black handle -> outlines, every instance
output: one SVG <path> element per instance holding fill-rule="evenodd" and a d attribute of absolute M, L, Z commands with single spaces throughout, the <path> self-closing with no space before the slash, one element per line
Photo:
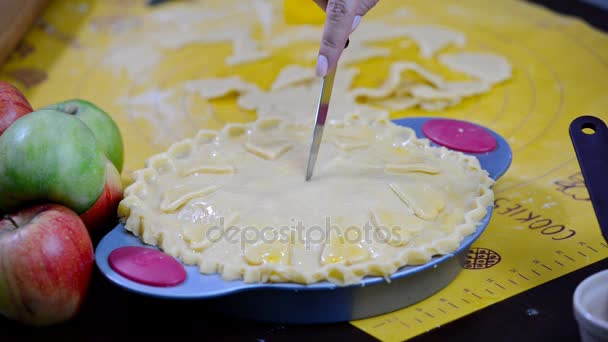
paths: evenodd
<path fill-rule="evenodd" d="M 605 123 L 599 118 L 592 116 L 582 116 L 575 119 L 570 125 L 570 135 L 591 201 L 604 239 L 608 242 L 608 133 L 608 129 Z"/>
<path fill-rule="evenodd" d="M 169 1 L 167 0 L 148 0 L 147 3 L 150 6 L 158 5 Z"/>

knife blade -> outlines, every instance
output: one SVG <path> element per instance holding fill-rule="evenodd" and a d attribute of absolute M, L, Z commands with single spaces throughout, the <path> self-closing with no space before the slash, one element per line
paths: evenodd
<path fill-rule="evenodd" d="M 316 161 L 319 151 L 329 107 L 337 66 L 325 76 L 322 81 L 320 97 L 318 103 L 316 116 L 309 156 L 308 160 L 305 180 L 308 181 L 311 179 Z M 345 45 L 345 49 L 349 44 L 348 38 Z"/>

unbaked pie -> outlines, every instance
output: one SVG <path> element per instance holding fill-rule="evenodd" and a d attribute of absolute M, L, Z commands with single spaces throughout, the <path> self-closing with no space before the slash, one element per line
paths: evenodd
<path fill-rule="evenodd" d="M 134 172 L 136 181 L 127 188 L 118 210 L 126 228 L 147 244 L 154 245 L 188 265 L 197 265 L 203 274 L 219 273 L 227 280 L 242 279 L 246 282 L 292 282 L 308 284 L 326 280 L 341 285 L 358 283 L 365 276 L 389 276 L 403 266 L 424 264 L 434 256 L 454 252 L 464 237 L 474 232 L 493 201 L 492 180 L 475 157 L 443 148 L 430 146 L 428 140 L 417 138 L 413 129 L 399 126 L 384 118 L 367 123 L 353 117 L 327 125 L 313 177 L 306 183 L 305 172 L 311 137 L 311 125 L 272 118 L 263 118 L 248 124 L 230 124 L 220 131 L 202 130 L 193 138 L 174 143 L 166 152 L 148 158 L 145 168 Z"/>

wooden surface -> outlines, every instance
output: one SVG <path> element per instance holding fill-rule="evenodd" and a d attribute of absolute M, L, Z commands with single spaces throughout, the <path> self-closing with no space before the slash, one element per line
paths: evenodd
<path fill-rule="evenodd" d="M 50 0 L 0 0 L 0 65 L 4 62 L 6 58 L 17 45 L 19 41 L 25 34 L 45 8 Z"/>

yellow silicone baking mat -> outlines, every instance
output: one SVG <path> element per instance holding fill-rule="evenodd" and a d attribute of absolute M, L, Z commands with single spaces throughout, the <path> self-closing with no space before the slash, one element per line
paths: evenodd
<path fill-rule="evenodd" d="M 495 186 L 496 208 L 490 226 L 473 247 L 466 269 L 446 288 L 435 295 L 411 307 L 383 316 L 352 322 L 355 326 L 382 340 L 404 340 L 607 257 L 608 246 L 601 237 L 568 135 L 568 124 L 577 116 L 589 114 L 608 120 L 608 37 L 579 20 L 565 17 L 524 2 L 472 0 L 454 2 L 421 0 L 384 0 L 361 22 L 388 17 L 405 23 L 441 25 L 464 32 L 467 37 L 466 50 L 492 51 L 507 57 L 513 67 L 513 78 L 486 94 L 468 99 L 439 113 L 412 109 L 391 113 L 392 118 L 429 115 L 469 120 L 491 128 L 506 138 L 513 149 L 513 165 Z M 266 89 L 283 66 L 295 62 L 311 66 L 313 61 L 302 62 L 300 56 L 315 52 L 316 44 L 294 44 L 267 59 L 235 66 L 226 65 L 224 61 L 233 52 L 230 42 L 198 42 L 180 37 L 182 44 L 174 44 L 170 32 L 177 26 L 192 23 L 192 15 L 182 9 L 195 4 L 177 1 L 152 9 L 144 1 L 126 0 L 85 1 L 56 0 L 0 70 L 0 78 L 15 83 L 26 94 L 34 108 L 75 97 L 88 99 L 111 113 L 122 130 L 126 146 L 126 162 L 123 178 L 126 183 L 131 182 L 130 171 L 140 168 L 148 156 L 165 148 L 175 140 L 191 136 L 200 128 L 218 128 L 229 122 L 243 122 L 255 119 L 255 114 L 238 108 L 232 95 L 209 101 L 175 86 L 186 80 L 237 75 Z M 320 24 L 324 15 L 308 0 L 267 1 L 258 0 L 251 12 L 235 1 L 223 1 L 223 9 L 233 13 L 217 25 L 237 24 L 257 16 L 261 23 L 251 34 L 255 37 L 280 31 L 293 24 Z M 419 59 L 416 45 L 390 40 L 377 44 L 390 49 L 390 56 L 357 63 L 360 71 L 354 85 L 379 86 L 386 77 L 390 63 L 399 60 L 412 60 L 432 69 L 447 73 L 437 62 Z M 194 35 L 198 31 L 227 29 L 201 19 L 202 24 L 182 31 Z M 143 38 L 163 48 L 147 50 L 137 43 Z"/>

